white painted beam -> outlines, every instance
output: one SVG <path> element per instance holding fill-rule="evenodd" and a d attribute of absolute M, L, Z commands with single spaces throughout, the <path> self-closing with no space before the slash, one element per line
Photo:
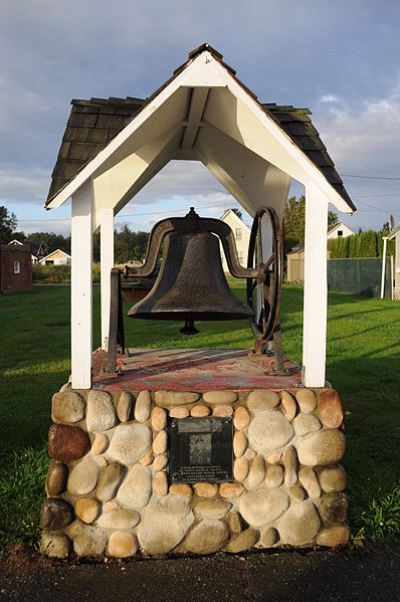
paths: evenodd
<path fill-rule="evenodd" d="M 71 352 L 72 387 L 76 389 L 89 389 L 91 385 L 92 345 L 92 218 L 93 196 L 92 182 L 89 180 L 72 195 L 71 240 Z"/>
<path fill-rule="evenodd" d="M 101 296 L 101 344 L 103 350 L 108 351 L 109 324 L 110 318 L 111 288 L 111 270 L 114 264 L 114 217 L 112 208 L 101 208 L 99 211 L 100 227 L 100 244 Z"/>
<path fill-rule="evenodd" d="M 181 145 L 183 150 L 187 150 L 192 148 L 199 128 L 207 98 L 209 90 L 208 88 L 195 87 L 192 92 L 188 118 L 188 123 L 186 127 Z"/>
<path fill-rule="evenodd" d="M 304 261 L 304 296 L 303 319 L 303 384 L 307 387 L 323 387 L 325 383 L 327 308 L 327 232 L 328 200 L 314 184 L 310 183 L 306 188 L 305 240 Z"/>

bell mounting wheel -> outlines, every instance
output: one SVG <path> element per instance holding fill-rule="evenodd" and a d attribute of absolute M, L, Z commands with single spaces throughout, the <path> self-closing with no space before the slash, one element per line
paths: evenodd
<path fill-rule="evenodd" d="M 278 215 L 272 207 L 264 207 L 255 213 L 249 243 L 247 268 L 259 267 L 259 277 L 247 279 L 247 303 L 253 309 L 254 317 L 250 320 L 255 339 L 255 353 L 263 353 L 265 343 L 272 339 L 275 332 L 279 326 L 279 320 L 283 273 L 283 237 L 281 224 Z M 269 223 L 271 234 L 270 242 L 269 257 L 266 257 L 267 249 L 263 249 L 262 223 L 266 215 L 269 219 Z"/>

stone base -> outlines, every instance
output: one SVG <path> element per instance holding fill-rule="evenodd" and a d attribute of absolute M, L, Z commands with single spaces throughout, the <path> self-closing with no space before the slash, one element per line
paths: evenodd
<path fill-rule="evenodd" d="M 343 410 L 338 393 L 331 389 L 296 389 L 278 392 L 262 389 L 238 393 L 233 391 L 186 392 L 182 391 L 76 391 L 65 386 L 52 399 L 52 425 L 49 431 L 49 453 L 52 458 L 46 481 L 47 500 L 43 504 L 41 519 L 43 553 L 51 557 L 67 558 L 73 550 L 78 557 L 106 555 L 117 558 L 127 558 L 139 554 L 147 556 L 180 553 L 209 554 L 221 551 L 236 553 L 253 548 L 325 546 L 348 544 L 350 532 L 346 523 L 348 503 L 345 493 L 346 475 L 339 463 L 345 451 L 345 438 L 342 430 Z M 168 483 L 168 447 L 166 427 L 168 418 L 183 419 L 189 416 L 233 416 L 233 482 L 216 483 Z"/>

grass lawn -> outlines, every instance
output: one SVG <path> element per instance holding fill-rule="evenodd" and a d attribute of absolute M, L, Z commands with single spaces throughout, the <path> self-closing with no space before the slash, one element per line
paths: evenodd
<path fill-rule="evenodd" d="M 344 463 L 349 475 L 348 492 L 351 498 L 351 523 L 354 542 L 391 542 L 400 537 L 400 305 L 392 302 L 364 298 L 342 293 L 330 293 L 328 340 L 328 379 L 341 393 L 346 410 L 346 429 L 348 449 Z M 47 430 L 50 424 L 50 398 L 69 377 L 69 286 L 42 286 L 27 292 L 0 297 L 1 334 L 0 373 L 0 545 L 17 542 L 35 542 L 38 535 L 38 513 L 44 495 L 43 487 L 47 466 L 46 444 Z M 247 322 L 208 323 L 200 324 L 201 335 L 182 338 L 175 323 L 126 320 L 126 338 L 128 346 L 159 347 L 221 347 L 244 348 L 251 346 L 252 340 Z M 302 288 L 287 285 L 284 290 L 282 319 L 286 355 L 297 362 L 301 362 Z M 94 288 L 94 347 L 99 346 L 99 286 Z M 244 292 L 235 281 L 236 293 L 242 297 Z"/>

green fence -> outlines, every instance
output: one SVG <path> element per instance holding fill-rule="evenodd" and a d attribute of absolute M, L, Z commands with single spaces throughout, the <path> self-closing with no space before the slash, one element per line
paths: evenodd
<path fill-rule="evenodd" d="M 349 259 L 332 259 L 328 261 L 328 289 L 332 291 L 340 291 L 358 294 L 362 294 L 371 297 L 379 297 L 381 286 L 382 258 L 353 258 Z M 385 298 L 391 298 L 392 287 L 391 276 L 391 260 L 387 257 L 386 262 Z"/>

